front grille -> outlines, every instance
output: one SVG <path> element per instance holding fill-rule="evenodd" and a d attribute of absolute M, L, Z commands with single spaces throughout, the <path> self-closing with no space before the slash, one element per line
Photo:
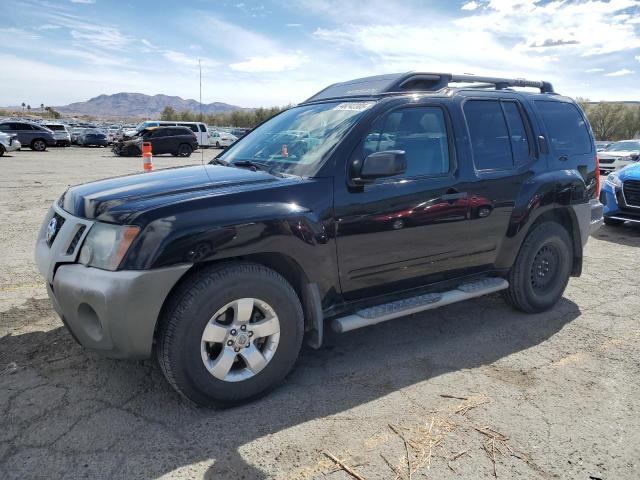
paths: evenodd
<path fill-rule="evenodd" d="M 600 158 L 599 161 L 600 164 L 610 164 L 614 163 L 615 159 L 616 158 Z"/>
<path fill-rule="evenodd" d="M 626 202 L 627 205 L 636 207 L 640 207 L 640 180 L 628 180 L 623 183 L 623 191 Z"/>
<path fill-rule="evenodd" d="M 81 225 L 70 243 L 66 253 L 69 255 L 73 254 L 86 228 L 84 225 Z"/>

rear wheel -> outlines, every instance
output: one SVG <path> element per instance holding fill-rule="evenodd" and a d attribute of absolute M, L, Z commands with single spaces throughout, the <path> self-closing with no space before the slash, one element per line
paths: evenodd
<path fill-rule="evenodd" d="M 191 146 L 187 144 L 181 144 L 178 149 L 178 156 L 183 157 L 190 157 L 191 154 L 193 150 Z"/>
<path fill-rule="evenodd" d="M 562 295 L 569 280 L 573 256 L 573 250 L 570 236 L 562 226 L 554 222 L 546 222 L 537 226 L 527 237 L 522 245 L 515 263 L 508 276 L 509 288 L 504 292 L 509 303 L 518 309 L 530 313 L 545 311 L 555 305 Z"/>
<path fill-rule="evenodd" d="M 160 325 L 156 347 L 159 363 L 170 384 L 181 394 L 196 404 L 206 406 L 221 403 L 236 403 L 254 398 L 266 392 L 278 384 L 292 368 L 300 351 L 303 334 L 303 316 L 301 304 L 291 285 L 276 272 L 257 264 L 228 264 L 203 270 L 185 282 L 173 296 Z"/>
<path fill-rule="evenodd" d="M 45 141 L 41 139 L 34 139 L 31 143 L 31 149 L 35 151 L 45 151 L 47 146 Z"/>
<path fill-rule="evenodd" d="M 0 144 L 0 157 L 4 155 L 5 151 L 4 145 Z"/>
<path fill-rule="evenodd" d="M 218 141 L 216 141 L 216 148 L 220 148 L 220 142 Z"/>
<path fill-rule="evenodd" d="M 622 220 L 604 217 L 604 221 L 605 225 L 612 226 L 622 226 L 625 222 Z"/>

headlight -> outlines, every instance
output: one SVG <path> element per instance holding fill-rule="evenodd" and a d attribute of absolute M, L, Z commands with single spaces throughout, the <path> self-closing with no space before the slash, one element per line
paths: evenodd
<path fill-rule="evenodd" d="M 622 187 L 622 183 L 620 179 L 619 180 L 618 172 L 611 172 L 607 177 L 606 182 L 610 185 L 614 187 Z"/>
<path fill-rule="evenodd" d="M 85 265 L 113 271 L 117 269 L 131 244 L 141 229 L 136 226 L 122 226 L 103 223 L 95 223 L 91 228 L 85 239 L 79 255 L 79 262 Z"/>

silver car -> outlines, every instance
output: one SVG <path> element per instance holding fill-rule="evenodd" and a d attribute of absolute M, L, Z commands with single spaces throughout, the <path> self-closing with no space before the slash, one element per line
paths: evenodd
<path fill-rule="evenodd" d="M 10 152 L 21 149 L 21 144 L 18 139 L 16 134 L 8 135 L 10 134 L 2 133 L 0 131 L 0 157 L 4 155 L 5 152 Z"/>
<path fill-rule="evenodd" d="M 46 123 L 42 125 L 51 130 L 53 133 L 57 146 L 71 146 L 71 138 L 70 133 L 67 128 L 64 124 L 56 123 Z"/>
<path fill-rule="evenodd" d="M 604 173 L 609 173 L 617 171 L 626 166 L 638 161 L 640 158 L 640 139 L 636 140 L 626 140 L 615 142 L 608 146 L 605 150 L 598 153 L 600 164 L 600 171 Z"/>

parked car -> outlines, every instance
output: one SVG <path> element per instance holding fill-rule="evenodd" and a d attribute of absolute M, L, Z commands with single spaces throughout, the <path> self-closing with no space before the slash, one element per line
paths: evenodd
<path fill-rule="evenodd" d="M 78 136 L 77 140 L 77 144 L 81 146 L 95 146 L 104 147 L 108 146 L 108 142 L 106 134 L 96 130 L 86 130 Z"/>
<path fill-rule="evenodd" d="M 135 130 L 131 130 L 125 131 L 125 136 L 131 138 L 132 138 L 143 130 L 150 127 L 167 126 L 181 126 L 189 128 L 195 135 L 199 146 L 207 149 L 210 145 L 210 138 L 207 126 L 201 122 L 191 122 L 169 121 L 146 121 L 140 123 Z"/>
<path fill-rule="evenodd" d="M 636 162 L 625 167 L 618 171 L 610 173 L 606 178 L 600 196 L 600 200 L 604 207 L 604 223 L 611 226 L 619 226 L 627 222 L 640 223 L 640 163 Z"/>
<path fill-rule="evenodd" d="M 63 146 L 67 147 L 71 145 L 71 137 L 70 133 L 67 128 L 64 124 L 56 123 L 45 123 L 41 125 L 52 131 L 56 142 L 56 146 Z"/>
<path fill-rule="evenodd" d="M 78 144 L 78 140 L 80 136 L 89 131 L 95 131 L 99 128 L 95 125 L 80 125 L 72 128 L 71 133 L 71 140 L 72 144 Z"/>
<path fill-rule="evenodd" d="M 10 152 L 18 150 L 21 148 L 21 143 L 19 142 L 17 134 L 8 134 L 0 132 L 0 156 L 3 156 L 5 152 Z"/>
<path fill-rule="evenodd" d="M 239 139 L 243 137 L 252 130 L 248 128 L 236 128 L 231 130 L 231 134 L 235 136 L 238 140 Z"/>
<path fill-rule="evenodd" d="M 142 154 L 142 142 L 150 142 L 152 146 L 152 151 L 153 155 L 170 153 L 174 156 L 189 157 L 193 151 L 198 148 L 197 136 L 189 128 L 178 126 L 173 127 L 165 126 L 160 127 L 151 127 L 144 129 L 136 134 L 133 138 L 116 143 L 112 150 L 116 154 L 122 156 L 137 156 Z"/>
<path fill-rule="evenodd" d="M 604 173 L 609 173 L 620 169 L 640 159 L 640 140 L 625 140 L 612 143 L 603 151 L 599 152 L 600 166 L 600 170 Z"/>
<path fill-rule="evenodd" d="M 595 144 L 598 152 L 606 150 L 607 147 L 611 145 L 613 142 L 605 141 L 596 141 Z"/>
<path fill-rule="evenodd" d="M 210 144 L 218 148 L 224 148 L 228 147 L 239 139 L 231 134 L 226 132 L 220 131 L 210 131 Z"/>
<path fill-rule="evenodd" d="M 207 164 L 108 179 L 69 188 L 46 215 L 37 242 L 36 260 L 54 307 L 80 345 L 119 358 L 145 358 L 155 354 L 170 384 L 185 397 L 200 405 L 241 402 L 263 394 L 282 380 L 295 364 L 304 338 L 315 349 L 322 345 L 325 324 L 344 332 L 501 290 L 511 306 L 528 313 L 547 311 L 561 298 L 570 277 L 581 275 L 584 247 L 591 233 L 601 226 L 603 206 L 598 200 L 600 176 L 592 131 L 583 112 L 573 100 L 555 93 L 549 82 L 433 73 L 407 73 L 372 77 L 332 85 L 300 104 L 270 119 Z M 391 230 L 384 213 L 403 212 L 416 219 Z M 517 91 L 514 87 L 535 87 L 539 92 Z M 367 227 L 380 216 L 380 229 Z M 418 215 L 407 212 L 418 204 Z"/>
<path fill-rule="evenodd" d="M 46 128 L 31 122 L 8 121 L 0 122 L 0 132 L 8 134 L 16 134 L 22 146 L 28 146 L 35 151 L 44 151 L 47 147 L 56 145 L 56 140 L 52 131 Z"/>

